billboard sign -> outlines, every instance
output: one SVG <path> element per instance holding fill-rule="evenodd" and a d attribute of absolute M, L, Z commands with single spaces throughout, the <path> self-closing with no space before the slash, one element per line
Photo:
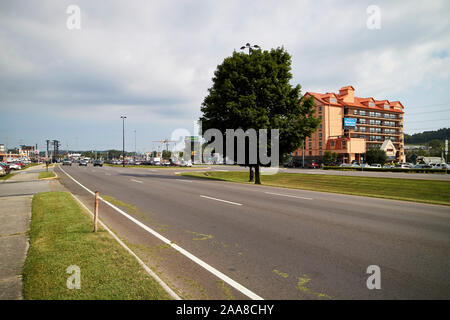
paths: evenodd
<path fill-rule="evenodd" d="M 349 129 L 354 129 L 356 127 L 356 123 L 357 119 L 355 118 L 344 118 L 344 128 Z"/>

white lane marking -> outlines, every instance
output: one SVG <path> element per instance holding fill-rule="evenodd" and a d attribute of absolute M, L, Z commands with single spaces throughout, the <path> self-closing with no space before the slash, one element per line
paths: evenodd
<path fill-rule="evenodd" d="M 178 179 L 174 179 L 178 181 L 189 182 L 194 182 L 192 180 Z"/>
<path fill-rule="evenodd" d="M 297 196 L 291 195 L 282 194 L 269 192 L 265 192 L 266 194 L 270 194 L 275 195 L 282 196 L 295 198 L 307 200 L 313 200 L 312 198 L 304 197 Z"/>
<path fill-rule="evenodd" d="M 238 203 L 225 200 L 221 199 L 219 199 L 207 196 L 201 195 L 199 196 L 201 197 L 213 200 L 227 203 L 235 205 L 242 206 L 242 204 Z"/>
<path fill-rule="evenodd" d="M 130 179 L 131 181 L 139 183 L 143 183 L 143 181 L 132 179 Z"/>
<path fill-rule="evenodd" d="M 105 173 L 105 175 L 110 176 L 112 175 L 109 173 Z"/>
<path fill-rule="evenodd" d="M 137 259 L 138 263 L 143 267 L 145 271 L 157 281 L 166 291 L 170 296 L 176 300 L 181 300 L 181 299 L 170 287 L 151 270 L 133 251 L 114 234 L 100 219 L 99 221 L 100 225 L 113 236 L 114 239 L 133 256 Z M 79 202 L 82 207 L 89 212 L 89 214 L 93 217 L 94 215 L 90 209 L 86 207 L 86 205 L 74 195 L 71 193 L 72 196 Z"/>
<path fill-rule="evenodd" d="M 202 260 L 198 258 L 189 252 L 155 231 L 146 225 L 137 220 L 126 213 L 117 207 L 105 200 L 101 197 L 98 198 L 112 208 L 145 230 L 173 248 L 191 260 L 210 272 L 214 275 L 245 295 L 250 298 L 254 300 L 264 300 L 264 299 L 245 287 L 235 281 Z M 95 195 L 93 191 L 90 190 L 76 180 L 72 177 L 66 172 L 60 168 L 67 176 L 84 189 L 92 195 Z"/>
<path fill-rule="evenodd" d="M 229 170 L 216 169 L 215 171 L 225 172 L 229 172 Z"/>

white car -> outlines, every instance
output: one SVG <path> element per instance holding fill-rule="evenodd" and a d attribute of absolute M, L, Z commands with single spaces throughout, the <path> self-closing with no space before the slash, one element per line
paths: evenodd
<path fill-rule="evenodd" d="M 432 169 L 443 169 L 443 170 L 445 169 L 450 170 L 450 165 L 446 163 L 440 163 L 442 164 L 437 164 L 433 166 L 432 165 Z"/>
<path fill-rule="evenodd" d="M 371 164 L 370 167 L 377 168 L 382 168 L 381 164 Z"/>
<path fill-rule="evenodd" d="M 21 166 L 17 164 L 13 163 L 8 163 L 8 164 L 10 168 L 11 169 L 16 170 L 20 170 L 21 168 Z"/>
<path fill-rule="evenodd" d="M 0 166 L 0 176 L 5 176 L 6 174 L 6 173 L 2 166 Z"/>

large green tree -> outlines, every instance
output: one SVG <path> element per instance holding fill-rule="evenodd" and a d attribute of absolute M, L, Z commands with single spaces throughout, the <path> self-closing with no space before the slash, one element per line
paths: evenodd
<path fill-rule="evenodd" d="M 223 133 L 228 129 L 241 129 L 245 131 L 249 129 L 267 129 L 270 133 L 271 129 L 279 129 L 279 159 L 282 159 L 284 155 L 292 152 L 298 148 L 306 137 L 311 135 L 318 128 L 319 120 L 314 115 L 314 103 L 312 99 L 302 99 L 300 85 L 293 86 L 290 82 L 292 78 L 291 69 L 291 57 L 284 48 L 276 48 L 269 51 L 252 50 L 248 53 L 234 51 L 231 57 L 227 57 L 217 68 L 214 74 L 212 87 L 208 89 L 208 94 L 203 101 L 201 109 L 204 115 L 200 118 L 203 131 L 212 128 L 218 129 Z M 258 155 L 258 162 L 254 165 L 249 165 L 251 178 L 253 166 L 255 170 L 255 183 L 260 184 L 259 168 L 262 164 Z M 270 149 L 270 137 L 267 149 Z"/>

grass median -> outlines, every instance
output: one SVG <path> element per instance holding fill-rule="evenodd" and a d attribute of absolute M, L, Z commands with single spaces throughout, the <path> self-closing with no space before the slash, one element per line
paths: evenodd
<path fill-rule="evenodd" d="M 30 246 L 23 271 L 23 295 L 25 299 L 60 300 L 83 299 L 144 299 L 148 300 L 169 299 L 171 298 L 156 281 L 147 274 L 133 257 L 106 231 L 100 227 L 97 233 L 93 233 L 93 224 L 91 216 L 81 207 L 68 192 L 47 192 L 34 195 L 32 203 L 32 217 L 29 234 L 30 238 Z M 81 277 L 81 289 L 68 289 L 66 283 L 71 274 L 66 273 L 67 268 L 72 265 L 80 267 Z"/>
<path fill-rule="evenodd" d="M 360 177 L 329 175 L 318 175 L 294 173 L 278 173 L 274 175 L 261 175 L 262 185 L 290 188 L 346 194 L 364 196 L 419 202 L 434 204 L 450 205 L 450 182 L 444 181 L 409 179 L 367 177 Z M 191 172 L 180 174 L 184 176 L 243 183 L 248 183 L 248 172 L 206 172 L 202 173 Z"/>
<path fill-rule="evenodd" d="M 38 178 L 39 179 L 47 179 L 52 178 L 56 176 L 54 172 L 52 171 L 43 171 L 45 172 L 40 172 Z"/>

